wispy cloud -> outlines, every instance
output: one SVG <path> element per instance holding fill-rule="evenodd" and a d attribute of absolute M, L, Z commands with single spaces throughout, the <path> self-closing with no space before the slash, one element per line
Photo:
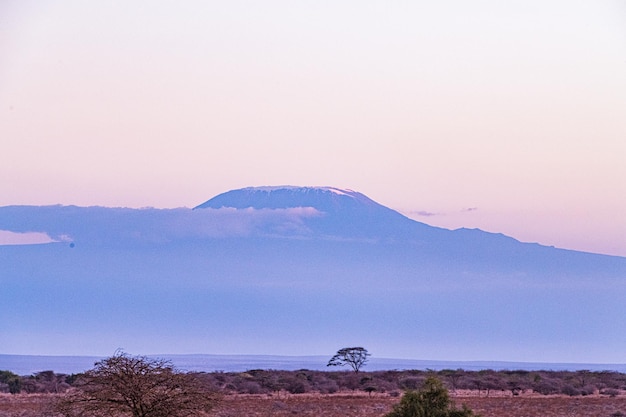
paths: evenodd
<path fill-rule="evenodd" d="M 139 209 L 89 207 L 83 208 L 58 206 L 36 208 L 34 213 L 29 210 L 24 216 L 15 215 L 13 221 L 0 225 L 0 245 L 37 244 L 60 242 L 113 242 L 120 241 L 166 242 L 179 239 L 192 238 L 234 237 L 280 235 L 285 236 L 308 236 L 311 232 L 307 224 L 308 219 L 325 215 L 312 207 L 301 207 L 281 209 L 257 209 L 251 208 L 241 209 L 229 208 L 192 210 L 188 208 L 166 209 L 155 209 L 151 208 Z"/>
<path fill-rule="evenodd" d="M 440 215 L 441 213 L 432 212 L 426 211 L 413 211 L 409 213 L 411 214 L 427 217 Z"/>
<path fill-rule="evenodd" d="M 435 212 L 424 210 L 417 210 L 403 211 L 404 214 L 411 215 L 427 217 L 438 216 L 443 216 L 450 215 L 458 213 L 467 213 L 477 211 L 479 207 L 469 207 L 456 211 L 443 211 Z"/>
<path fill-rule="evenodd" d="M 309 230 L 305 223 L 306 219 L 322 216 L 322 213 L 311 207 L 296 207 L 298 208 L 275 209 L 256 209 L 252 208 L 240 209 L 228 208 L 187 210 L 174 217 L 164 231 L 177 237 L 210 237 L 247 236 L 255 234 L 287 233 L 300 234 L 307 234 Z"/>
<path fill-rule="evenodd" d="M 0 245 L 21 245 L 44 244 L 56 242 L 55 240 L 50 237 L 47 233 L 39 232 L 15 232 L 4 230 L 0 230 Z"/>

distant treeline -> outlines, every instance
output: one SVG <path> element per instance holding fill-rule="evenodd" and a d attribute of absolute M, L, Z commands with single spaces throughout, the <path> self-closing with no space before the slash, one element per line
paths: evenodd
<path fill-rule="evenodd" d="M 267 394 L 288 393 L 292 394 L 313 393 L 327 394 L 350 391 L 360 391 L 372 393 L 386 393 L 393 396 L 399 396 L 402 392 L 419 388 L 427 377 L 434 376 L 441 380 L 452 394 L 458 390 L 473 390 L 484 396 L 493 395 L 497 392 L 503 392 L 509 395 L 518 395 L 530 392 L 546 395 L 563 394 L 571 396 L 597 394 L 615 396 L 626 390 L 626 374 L 612 371 L 531 371 L 519 370 L 503 371 L 483 370 L 479 371 L 453 370 L 417 370 L 360 372 L 338 371 L 313 371 L 304 369 L 296 371 L 266 370 L 249 370 L 245 372 L 194 372 L 208 389 L 226 394 Z M 0 371 L 0 393 L 60 393 L 68 390 L 81 378 L 81 374 L 59 374 L 52 371 L 44 371 L 28 376 L 19 376 L 9 371 Z"/>

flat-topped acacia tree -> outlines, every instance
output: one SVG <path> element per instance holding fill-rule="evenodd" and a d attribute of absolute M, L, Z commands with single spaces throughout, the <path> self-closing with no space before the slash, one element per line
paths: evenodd
<path fill-rule="evenodd" d="M 327 366 L 341 366 L 348 365 L 352 368 L 354 372 L 358 373 L 361 367 L 368 361 L 368 357 L 371 356 L 365 348 L 361 347 L 347 347 L 339 350 L 328 362 Z"/>

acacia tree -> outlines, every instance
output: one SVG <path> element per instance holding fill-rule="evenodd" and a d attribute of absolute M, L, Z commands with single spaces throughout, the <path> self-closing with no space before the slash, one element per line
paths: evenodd
<path fill-rule="evenodd" d="M 339 350 L 328 362 L 327 366 L 340 366 L 349 365 L 354 371 L 354 372 L 358 373 L 361 367 L 368 361 L 368 357 L 371 356 L 365 348 L 361 347 L 347 347 Z"/>
<path fill-rule="evenodd" d="M 83 416 L 94 416 L 171 417 L 181 417 L 203 415 L 211 410 L 217 401 L 216 395 L 203 388 L 197 378 L 191 374 L 179 372 L 167 361 L 139 356 L 134 357 L 119 351 L 114 356 L 95 363 L 95 367 L 83 375 L 77 383 L 77 388 L 69 393 L 58 402 L 56 409 L 66 417 Z"/>

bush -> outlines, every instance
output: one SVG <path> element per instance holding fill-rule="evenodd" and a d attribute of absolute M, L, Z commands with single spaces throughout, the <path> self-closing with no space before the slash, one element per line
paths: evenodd
<path fill-rule="evenodd" d="M 565 384 L 567 385 L 564 385 L 561 391 L 564 394 L 570 396 L 576 396 L 581 395 L 581 391 L 578 389 L 569 384 Z"/>
<path fill-rule="evenodd" d="M 21 380 L 19 376 L 10 371 L 0 371 L 0 385 L 1 383 L 0 390 L 2 392 L 8 392 L 14 394 L 20 393 L 22 384 L 21 385 Z"/>
<path fill-rule="evenodd" d="M 619 395 L 619 390 L 610 388 L 606 389 L 604 389 L 600 391 L 600 394 L 605 395 L 607 395 L 611 397 L 615 397 Z"/>
<path fill-rule="evenodd" d="M 415 390 L 419 388 L 424 382 L 423 378 L 410 376 L 401 380 L 400 381 L 400 386 L 402 389 L 409 390 Z"/>
<path fill-rule="evenodd" d="M 429 377 L 425 381 L 422 387 L 419 391 L 407 391 L 400 400 L 400 403 L 395 406 L 392 412 L 388 413 L 385 417 L 471 417 L 475 415 L 470 409 L 465 406 L 461 409 L 457 409 L 452 406 L 447 390 L 439 380 L 433 377 Z"/>

